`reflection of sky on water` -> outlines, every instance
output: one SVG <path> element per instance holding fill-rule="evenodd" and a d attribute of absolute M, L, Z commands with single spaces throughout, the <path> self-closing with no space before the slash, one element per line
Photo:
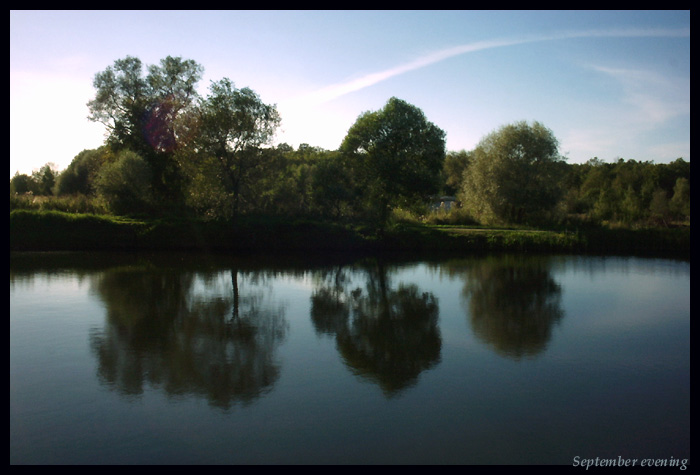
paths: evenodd
<path fill-rule="evenodd" d="M 634 331 L 642 326 L 646 327 L 660 324 L 673 317 L 683 322 L 690 312 L 690 263 L 675 263 L 671 261 L 613 258 L 597 260 L 593 259 L 583 268 L 573 261 L 571 266 L 556 271 L 554 277 L 561 284 L 564 302 L 571 316 L 578 316 L 566 320 L 565 324 L 577 326 L 577 331 L 591 334 L 605 332 L 618 328 L 621 331 Z"/>
<path fill-rule="evenodd" d="M 30 289 L 46 296 L 46 300 L 64 302 L 68 302 L 73 299 L 81 298 L 90 284 L 90 279 L 81 278 L 72 272 L 64 271 L 66 272 L 39 273 L 28 275 L 24 274 L 20 275 L 10 274 L 10 291 L 15 287 L 26 290 Z"/>

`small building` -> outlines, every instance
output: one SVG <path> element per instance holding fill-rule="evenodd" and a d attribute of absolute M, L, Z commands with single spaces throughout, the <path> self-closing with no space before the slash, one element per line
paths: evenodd
<path fill-rule="evenodd" d="M 453 206 L 457 206 L 457 202 L 456 197 L 452 196 L 435 196 L 431 198 L 431 202 L 430 206 L 432 211 L 436 211 L 440 210 L 449 211 L 451 210 Z"/>

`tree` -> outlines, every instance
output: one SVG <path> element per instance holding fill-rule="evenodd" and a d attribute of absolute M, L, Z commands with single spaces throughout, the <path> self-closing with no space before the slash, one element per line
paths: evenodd
<path fill-rule="evenodd" d="M 312 193 L 313 201 L 321 214 L 337 219 L 348 213 L 354 195 L 351 174 L 343 160 L 343 156 L 336 152 L 331 152 L 317 162 L 312 172 Z"/>
<path fill-rule="evenodd" d="M 457 152 L 451 151 L 446 154 L 443 171 L 445 177 L 446 193 L 451 195 L 456 193 L 459 189 L 462 183 L 464 172 L 468 166 L 471 160 L 471 152 L 463 150 Z"/>
<path fill-rule="evenodd" d="M 20 174 L 18 170 L 10 181 L 10 195 L 31 193 L 32 194 L 37 194 L 38 190 L 37 183 L 34 181 L 32 176 L 25 174 Z"/>
<path fill-rule="evenodd" d="M 142 157 L 134 152 L 126 150 L 119 154 L 115 161 L 104 166 L 100 171 L 95 184 L 98 194 L 103 197 L 114 212 L 122 214 L 149 212 L 153 204 L 152 194 L 150 185 L 151 181 L 151 169 Z"/>
<path fill-rule="evenodd" d="M 363 202 L 370 217 L 383 227 L 387 222 L 392 206 L 401 205 L 417 199 L 423 199 L 439 190 L 441 173 L 445 156 L 445 132 L 427 120 L 423 112 L 418 108 L 402 100 L 392 97 L 380 111 L 362 113 L 350 128 L 340 148 L 343 153 L 351 157 L 351 162 L 363 193 Z"/>
<path fill-rule="evenodd" d="M 92 195 L 95 191 L 95 180 L 102 166 L 110 160 L 111 153 L 108 148 L 103 146 L 97 149 L 87 149 L 82 151 L 76 155 L 67 168 L 58 176 L 56 184 L 56 195 L 77 194 Z"/>
<path fill-rule="evenodd" d="M 667 226 L 670 219 L 671 211 L 669 205 L 669 200 L 666 193 L 663 189 L 657 189 L 653 194 L 651 202 L 649 206 L 650 214 L 651 218 L 662 223 Z"/>
<path fill-rule="evenodd" d="M 32 179 L 37 185 L 37 189 L 36 193 L 40 195 L 53 195 L 53 189 L 56 183 L 56 178 L 58 174 L 55 163 L 47 163 L 38 170 L 35 170 L 32 174 Z"/>
<path fill-rule="evenodd" d="M 561 195 L 560 176 L 562 169 L 559 165 L 563 159 L 558 152 L 558 142 L 551 131 L 537 121 L 531 124 L 523 121 L 504 126 L 482 139 L 473 152 L 471 162 L 465 172 L 461 198 L 465 206 L 479 221 L 494 223 L 520 223 L 543 218 L 553 211 Z"/>
<path fill-rule="evenodd" d="M 552 276 L 549 268 L 551 264 L 544 259 L 521 256 L 477 259 L 469 265 L 460 265 L 458 272 L 463 275 L 465 284 L 462 292 L 468 303 L 468 320 L 475 336 L 492 347 L 496 352 L 504 356 L 518 360 L 537 356 L 548 346 L 552 333 L 552 328 L 561 322 L 564 315 L 561 303 L 561 287 Z"/>
<path fill-rule="evenodd" d="M 219 169 L 225 188 L 232 193 L 232 208 L 234 216 L 238 214 L 241 187 L 250 171 L 257 166 L 261 146 L 270 142 L 280 122 L 280 118 L 275 105 L 265 105 L 256 93 L 249 88 L 237 89 L 227 77 L 217 82 L 212 82 L 210 86 L 210 95 L 200 103 L 198 114 L 198 132 L 195 139 L 197 148 L 206 155 L 214 157 Z"/>
<path fill-rule="evenodd" d="M 629 185 L 623 196 L 619 207 L 622 220 L 627 223 L 633 223 L 639 220 L 643 217 L 644 210 L 640 198 L 631 185 Z"/>
<path fill-rule="evenodd" d="M 392 285 L 391 279 L 392 271 L 386 268 L 381 260 L 365 260 L 362 266 L 366 274 L 366 286 L 362 287 L 350 285 L 356 281 L 340 269 L 320 277 L 321 286 L 313 291 L 311 298 L 311 319 L 317 333 L 335 336 L 336 346 L 344 362 L 354 374 L 378 384 L 387 397 L 394 397 L 415 383 L 421 373 L 433 367 L 439 362 L 442 341 L 437 323 L 439 312 L 438 299 L 430 292 L 422 292 L 418 286 L 401 282 L 396 286 Z"/>
<path fill-rule="evenodd" d="M 141 155 L 151 168 L 152 186 L 163 202 L 170 202 L 181 199 L 182 177 L 173 154 L 178 145 L 175 123 L 178 116 L 193 103 L 197 95 L 195 87 L 204 69 L 194 61 L 169 56 L 161 60 L 160 66 L 153 65 L 148 67 L 148 74 L 145 78 L 142 73 L 142 63 L 138 58 L 127 56 L 96 75 L 93 82 L 96 92 L 95 98 L 88 103 L 89 119 L 104 124 L 108 133 L 107 144 L 116 151 L 131 150 Z"/>
<path fill-rule="evenodd" d="M 672 212 L 678 217 L 684 219 L 689 219 L 690 215 L 690 188 L 689 179 L 680 176 L 676 181 L 674 188 L 674 193 L 669 204 Z"/>
<path fill-rule="evenodd" d="M 96 281 L 95 290 L 105 306 L 106 319 L 104 332 L 95 332 L 90 339 L 90 346 L 96 357 L 97 369 L 101 379 L 109 388 L 125 394 L 141 394 L 147 386 L 181 397 L 188 394 L 205 398 L 212 406 L 226 410 L 239 404 L 248 405 L 272 388 L 281 374 L 275 351 L 286 337 L 288 325 L 284 305 L 278 305 L 258 282 L 265 279 L 265 275 L 258 272 L 230 269 L 232 291 L 214 300 L 197 285 L 193 274 L 146 264 L 106 269 Z M 200 274 L 207 282 L 228 274 L 223 269 Z"/>

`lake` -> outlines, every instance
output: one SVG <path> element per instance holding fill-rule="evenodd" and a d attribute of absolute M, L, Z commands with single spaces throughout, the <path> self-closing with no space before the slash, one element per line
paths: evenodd
<path fill-rule="evenodd" d="M 582 464 L 582 460 L 613 459 L 661 460 L 684 469 L 690 449 L 690 261 L 626 257 L 502 255 L 412 261 L 380 258 L 250 256 L 245 258 L 207 254 L 10 253 L 10 464 Z"/>

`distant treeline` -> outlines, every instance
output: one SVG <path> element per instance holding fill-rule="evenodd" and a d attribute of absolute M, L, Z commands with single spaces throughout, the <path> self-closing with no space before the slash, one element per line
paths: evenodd
<path fill-rule="evenodd" d="M 666 226 L 690 222 L 690 163 L 680 158 L 667 164 L 620 159 L 610 164 L 594 158 L 583 164 L 561 163 L 561 197 L 557 207 L 559 220 L 575 220 L 597 223 L 605 222 L 632 225 Z M 339 152 L 325 150 L 303 144 L 296 149 L 284 144 L 263 150 L 255 173 L 240 190 L 239 213 L 340 220 L 353 216 L 352 191 L 346 187 L 349 177 L 345 176 Z M 116 161 L 113 152 L 105 146 L 98 149 L 82 151 L 64 171 L 58 171 L 49 164 L 30 175 L 16 173 L 10 181 L 10 209 L 46 209 L 103 214 L 143 214 L 145 207 L 138 197 L 144 190 L 139 189 L 138 180 L 122 183 L 131 187 L 130 192 L 124 191 L 119 200 L 110 197 L 103 175 L 105 166 Z M 231 218 L 226 193 L 200 182 L 191 184 L 191 192 L 186 194 L 180 209 L 188 215 L 209 218 Z M 462 196 L 462 177 L 469 162 L 470 152 L 447 152 L 442 176 L 443 183 L 436 195 Z M 458 203 L 450 210 L 430 208 L 433 201 L 426 195 L 422 208 L 416 205 L 404 215 L 430 222 L 472 224 L 477 221 Z M 157 214 L 158 208 L 151 202 L 149 212 Z M 172 211 L 172 205 L 161 207 L 161 212 Z M 128 207 L 136 203 L 133 210 Z"/>
<path fill-rule="evenodd" d="M 556 162 L 553 175 L 557 177 L 555 185 L 558 190 L 558 198 L 552 214 L 557 221 L 574 220 L 600 224 L 604 222 L 621 225 L 658 226 L 668 226 L 673 223 L 690 225 L 690 163 L 681 158 L 667 164 L 642 161 L 618 159 L 612 163 L 593 158 L 584 163 L 572 164 L 561 161 Z M 446 193 L 464 197 L 471 192 L 464 178 L 472 161 L 473 152 L 460 151 L 447 153 L 444 170 Z M 515 189 L 512 202 L 517 203 L 520 189 Z"/>

